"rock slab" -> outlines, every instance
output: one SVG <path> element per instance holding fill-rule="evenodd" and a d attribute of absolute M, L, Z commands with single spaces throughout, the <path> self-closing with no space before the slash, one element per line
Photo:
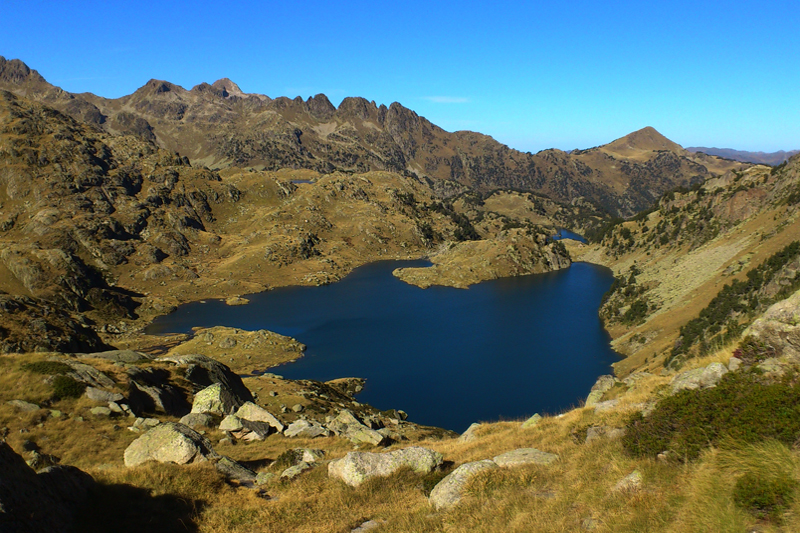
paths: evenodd
<path fill-rule="evenodd" d="M 549 465 L 559 460 L 558 455 L 541 451 L 533 448 L 521 448 L 497 456 L 492 459 L 494 463 L 501 467 L 511 467 L 529 464 Z"/>

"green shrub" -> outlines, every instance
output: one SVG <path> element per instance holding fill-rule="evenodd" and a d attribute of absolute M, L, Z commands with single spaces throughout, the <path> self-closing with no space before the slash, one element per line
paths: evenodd
<path fill-rule="evenodd" d="M 622 443 L 627 453 L 636 456 L 654 456 L 668 449 L 684 459 L 694 459 L 706 448 L 717 443 L 726 436 L 742 442 L 754 443 L 766 439 L 773 439 L 792 445 L 800 435 L 800 386 L 786 379 L 780 383 L 764 384 L 760 374 L 757 370 L 727 373 L 716 387 L 703 390 L 684 390 L 659 402 L 651 414 L 645 418 L 639 412 L 629 419 Z"/>
<path fill-rule="evenodd" d="M 72 368 L 68 365 L 62 362 L 54 361 L 39 361 L 37 362 L 21 364 L 21 368 L 27 371 L 47 375 L 59 375 L 68 373 L 72 371 Z"/>
<path fill-rule="evenodd" d="M 734 356 L 740 359 L 745 363 L 751 365 L 760 363 L 769 358 L 778 356 L 776 349 L 765 342 L 748 335 L 742 341 L 737 349 L 733 353 Z"/>
<path fill-rule="evenodd" d="M 57 375 L 53 381 L 54 397 L 58 399 L 73 398 L 79 397 L 85 392 L 86 385 L 77 381 L 69 376 L 61 375 Z"/>
<path fill-rule="evenodd" d="M 738 479 L 734 488 L 733 499 L 736 504 L 760 519 L 768 519 L 776 522 L 780 520 L 781 515 L 788 509 L 794 499 L 797 486 L 797 481 L 785 475 L 772 479 L 758 476 L 751 473 L 747 473 Z"/>

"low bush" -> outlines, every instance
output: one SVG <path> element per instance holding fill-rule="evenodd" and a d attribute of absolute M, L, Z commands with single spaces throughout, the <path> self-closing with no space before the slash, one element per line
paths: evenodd
<path fill-rule="evenodd" d="M 716 387 L 703 390 L 685 390 L 661 400 L 649 416 L 644 417 L 639 413 L 633 415 L 627 424 L 626 433 L 622 442 L 627 453 L 636 456 L 654 456 L 663 451 L 672 451 L 680 458 L 688 460 L 696 458 L 702 450 L 717 443 L 726 436 L 738 441 L 752 443 L 767 439 L 774 439 L 790 445 L 797 441 L 800 434 L 800 386 L 791 381 L 794 376 L 787 376 L 782 382 L 765 385 L 758 370 L 745 371 L 726 374 Z"/>
<path fill-rule="evenodd" d="M 781 516 L 791 505 L 794 499 L 798 482 L 786 475 L 771 479 L 747 473 L 738 479 L 734 488 L 733 497 L 735 503 L 740 507 L 760 519 L 768 519 L 775 522 L 779 521 Z"/>
<path fill-rule="evenodd" d="M 56 375 L 65 374 L 73 370 L 70 366 L 64 363 L 56 361 L 38 361 L 36 362 L 21 364 L 21 369 L 39 374 L 50 375 Z"/>
<path fill-rule="evenodd" d="M 62 375 L 57 375 L 52 382 L 54 393 L 54 397 L 58 399 L 73 398 L 80 397 L 84 392 L 86 388 L 85 384 L 79 382 L 68 376 Z"/>

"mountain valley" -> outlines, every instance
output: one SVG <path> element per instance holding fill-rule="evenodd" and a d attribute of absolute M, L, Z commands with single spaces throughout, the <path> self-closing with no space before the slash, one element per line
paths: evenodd
<path fill-rule="evenodd" d="M 683 148 L 649 126 L 591 150 L 518 152 L 478 132 L 446 132 L 398 103 L 385 106 L 352 96 L 336 107 L 322 94 L 304 100 L 245 93 L 227 78 L 186 88 L 153 79 L 129 96 L 114 99 L 60 90 L 20 61 L 0 58 L 0 465 L 0 529 L 14 531 L 311 531 L 794 531 L 800 528 L 800 382 L 800 298 L 800 154 L 774 166 L 736 161 Z M 304 344 L 281 334 L 217 326 L 164 337 L 144 333 L 147 324 L 189 302 L 224 298 L 229 305 L 248 305 L 247 295 L 289 285 L 332 285 L 359 266 L 383 259 L 430 259 L 432 267 L 397 269 L 393 275 L 416 286 L 468 287 L 485 280 L 564 269 L 579 260 L 610 267 L 616 279 L 598 311 L 622 360 L 597 381 L 584 402 L 560 413 L 538 413 L 525 420 L 476 421 L 463 435 L 417 424 L 398 405 L 384 411 L 357 401 L 365 382 L 356 375 L 325 382 L 282 378 L 273 367 L 303 357 Z M 587 236 L 588 243 L 552 238 L 560 227 Z"/>

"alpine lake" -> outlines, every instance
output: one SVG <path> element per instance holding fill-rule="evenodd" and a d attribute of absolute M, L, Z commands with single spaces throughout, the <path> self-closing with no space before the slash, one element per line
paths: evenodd
<path fill-rule="evenodd" d="M 401 409 L 409 413 L 409 421 L 463 432 L 472 422 L 524 418 L 534 413 L 555 414 L 582 402 L 599 375 L 611 373 L 611 364 L 620 358 L 610 347 L 610 338 L 600 322 L 597 310 L 613 279 L 610 269 L 586 263 L 575 263 L 561 271 L 487 281 L 464 289 L 444 287 L 420 288 L 406 284 L 391 275 L 396 268 L 431 264 L 421 261 L 381 261 L 360 267 L 336 284 L 314 287 L 286 287 L 248 296 L 249 306 L 229 306 L 218 300 L 185 304 L 173 313 L 157 319 L 146 331 L 153 334 L 190 332 L 193 327 L 229 326 L 249 330 L 265 329 L 293 337 L 308 346 L 304 356 L 295 362 L 267 370 L 291 379 L 328 380 L 343 377 L 366 377 L 367 383 L 357 399 L 381 409 Z M 558 237 L 576 237 L 563 230 Z"/>

